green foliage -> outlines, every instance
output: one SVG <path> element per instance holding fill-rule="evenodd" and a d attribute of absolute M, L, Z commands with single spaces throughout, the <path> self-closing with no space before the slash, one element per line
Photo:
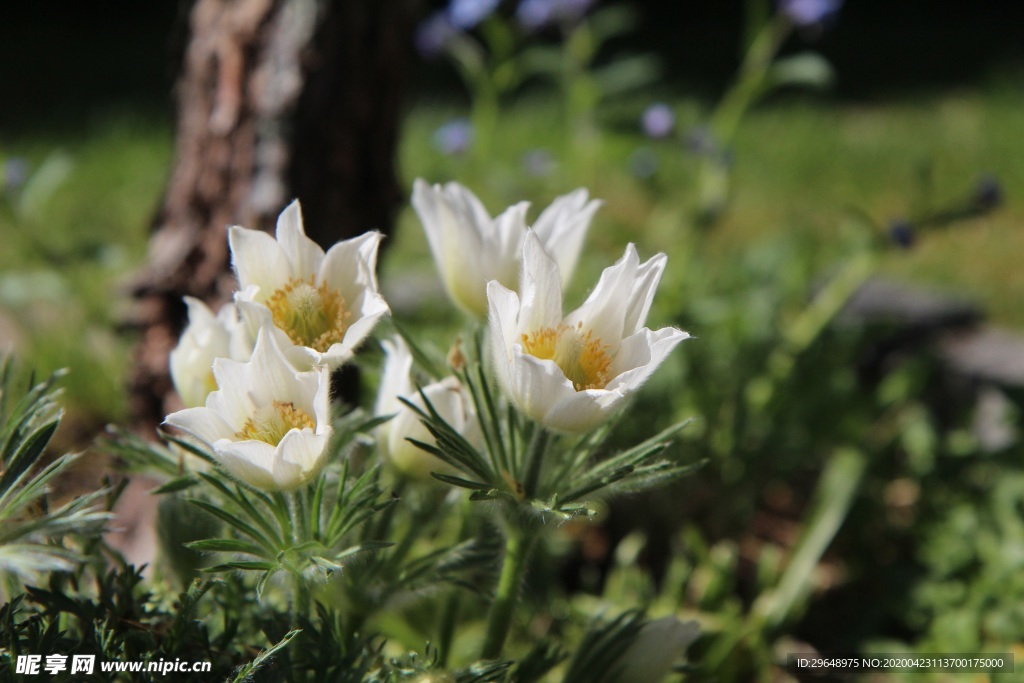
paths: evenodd
<path fill-rule="evenodd" d="M 51 509 L 48 494 L 53 483 L 78 457 L 68 453 L 45 463 L 46 448 L 58 427 L 62 413 L 56 402 L 55 376 L 32 386 L 18 397 L 11 357 L 0 357 L 0 493 L 0 596 L 17 592 L 18 583 L 51 572 L 71 571 L 81 562 L 83 540 L 96 535 L 111 517 L 102 507 L 111 489 L 101 489 L 72 499 Z"/>
<path fill-rule="evenodd" d="M 444 486 L 417 492 L 377 471 L 363 441 L 377 424 L 356 413 L 338 424 L 333 459 L 346 463 L 295 496 L 254 491 L 226 477 L 203 447 L 172 437 L 158 447 L 122 433 L 105 444 L 134 470 L 158 474 L 164 567 L 145 581 L 133 568 L 100 569 L 103 492 L 51 505 L 45 492 L 76 457 L 49 459 L 44 450 L 60 417 L 47 384 L 21 406 L 5 406 L 0 469 L 0 566 L 13 599 L 0 610 L 0 677 L 18 652 L 96 653 L 108 659 L 209 656 L 217 681 L 461 682 L 608 681 L 647 618 L 634 608 L 698 619 L 703 633 L 687 658 L 686 680 L 744 681 L 777 679 L 785 652 L 805 646 L 825 651 L 952 652 L 1006 649 L 1024 639 L 1020 446 L 989 454 L 970 435 L 971 387 L 951 386 L 933 357 L 881 354 L 893 330 L 849 326 L 838 320 L 844 305 L 863 279 L 882 271 L 960 286 L 983 295 L 998 321 L 1020 322 L 1018 207 L 999 215 L 957 215 L 974 229 L 946 231 L 947 204 L 983 166 L 1020 185 L 1021 105 L 1017 86 L 854 105 L 765 98 L 780 87 L 825 88 L 834 76 L 826 62 L 810 52 L 776 58 L 789 28 L 767 21 L 768 2 L 751 26 L 745 65 L 720 104 L 670 97 L 679 133 L 666 141 L 643 141 L 635 131 L 642 95 L 627 104 L 617 95 L 649 84 L 659 68 L 647 55 L 610 60 L 600 50 L 631 24 L 618 7 L 603 7 L 556 44 L 535 44 L 520 52 L 514 29 L 494 17 L 454 53 L 470 90 L 478 144 L 466 158 L 443 158 L 429 150 L 430 131 L 449 111 L 435 104 L 414 107 L 403 137 L 402 166 L 406 178 L 473 179 L 490 203 L 527 197 L 543 200 L 581 183 L 608 202 L 592 233 L 597 253 L 626 236 L 646 251 L 669 250 L 671 265 L 655 312 L 697 336 L 638 398 L 628 418 L 577 441 L 531 429 L 491 394 L 485 366 L 473 361 L 461 373 L 484 423 L 485 451 L 477 452 L 427 405 L 421 416 L 438 445 L 421 444 L 460 473 L 435 475 Z M 144 227 L 170 148 L 166 130 L 117 125 L 86 142 L 44 139 L 25 148 L 39 168 L 31 184 L 6 200 L 0 304 L 27 320 L 27 347 L 41 368 L 74 363 L 73 397 L 78 408 L 116 415 L 123 357 L 102 329 L 110 320 L 109 283 L 143 253 Z M 474 661 L 501 572 L 502 544 L 511 525 L 539 530 L 522 543 L 526 581 L 509 580 L 504 596 L 519 608 L 500 659 Z M 885 251 L 880 220 L 895 214 L 932 225 L 924 248 L 896 256 Z M 425 273 L 423 236 L 404 218 L 387 268 L 393 273 Z M 404 335 L 421 340 L 426 323 L 452 317 L 424 299 Z M 539 147 L 553 155 L 548 175 L 523 173 L 522 155 Z M 711 151 L 683 150 L 683 132 L 697 124 L 710 134 Z M 674 442 L 707 463 L 691 476 L 670 446 Z M 555 84 L 552 97 L 517 97 L 531 80 Z M 445 364 L 412 344 L 420 368 L 435 375 Z M 574 561 L 591 534 L 608 548 Z M 646 177 L 629 170 L 640 151 L 654 166 Z M 606 260 L 595 252 L 580 270 Z"/>

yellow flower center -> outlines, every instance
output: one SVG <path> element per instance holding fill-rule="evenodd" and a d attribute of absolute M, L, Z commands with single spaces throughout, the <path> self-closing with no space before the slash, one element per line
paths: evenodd
<path fill-rule="evenodd" d="M 326 283 L 317 285 L 313 275 L 306 280 L 294 278 L 271 295 L 266 302 L 276 326 L 285 331 L 295 344 L 312 348 L 321 353 L 326 352 L 331 345 L 342 341 L 347 326 L 346 321 L 350 314 L 346 311 L 344 299 L 338 291 L 329 287 Z"/>
<path fill-rule="evenodd" d="M 525 352 L 537 358 L 554 361 L 572 383 L 576 390 L 599 389 L 605 387 L 610 379 L 610 368 L 612 359 L 608 352 L 608 345 L 602 343 L 600 339 L 592 338 L 590 330 L 584 331 L 580 322 L 574 327 L 562 324 L 555 328 L 546 327 L 521 336 Z"/>
<path fill-rule="evenodd" d="M 287 433 L 292 429 L 315 428 L 315 422 L 310 416 L 300 409 L 296 408 L 293 403 L 287 403 L 275 401 L 272 405 L 258 408 L 255 415 L 246 422 L 242 429 L 235 436 L 240 440 L 256 440 L 277 446 Z"/>

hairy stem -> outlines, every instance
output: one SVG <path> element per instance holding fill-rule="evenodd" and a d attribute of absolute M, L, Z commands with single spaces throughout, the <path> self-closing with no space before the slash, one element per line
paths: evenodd
<path fill-rule="evenodd" d="M 502 568 L 494 601 L 490 611 L 485 642 L 481 655 L 483 659 L 497 659 L 501 654 L 511 623 L 522 577 L 526 567 L 531 544 L 522 530 L 512 526 L 508 531 Z"/>

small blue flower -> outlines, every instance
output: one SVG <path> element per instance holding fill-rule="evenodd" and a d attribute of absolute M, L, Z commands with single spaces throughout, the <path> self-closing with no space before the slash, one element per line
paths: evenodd
<path fill-rule="evenodd" d="M 553 171 L 555 167 L 555 162 L 548 151 L 543 149 L 535 149 L 527 152 L 523 155 L 522 160 L 523 167 L 527 174 L 534 177 L 544 177 L 550 175 Z"/>
<path fill-rule="evenodd" d="M 694 126 L 687 131 L 685 137 L 685 145 L 688 151 L 697 156 L 715 156 L 718 152 L 719 146 L 715 138 L 710 129 L 706 126 Z"/>
<path fill-rule="evenodd" d="M 912 247 L 915 241 L 915 235 L 914 226 L 908 221 L 900 219 L 890 222 L 888 229 L 889 237 L 892 242 L 903 249 L 908 249 Z"/>
<path fill-rule="evenodd" d="M 555 23 L 574 24 L 582 18 L 594 3 L 594 0 L 521 0 L 516 11 L 516 17 L 521 26 L 531 31 L 538 30 Z"/>
<path fill-rule="evenodd" d="M 516 12 L 516 18 L 519 24 L 529 30 L 537 30 L 546 26 L 551 23 L 554 15 L 554 0 L 522 0 L 517 7 Z"/>
<path fill-rule="evenodd" d="M 657 139 L 664 138 L 670 135 L 674 129 L 676 120 L 674 112 L 667 104 L 661 103 L 656 103 L 649 106 L 643 113 L 641 119 L 641 124 L 644 134 L 651 138 Z"/>
<path fill-rule="evenodd" d="M 652 177 L 657 170 L 659 163 L 658 158 L 652 150 L 646 147 L 640 147 L 633 151 L 628 160 L 628 167 L 631 173 L 636 177 L 642 179 L 647 179 Z"/>
<path fill-rule="evenodd" d="M 3 189 L 9 192 L 14 191 L 21 187 L 27 179 L 29 168 L 28 163 L 25 159 L 18 157 L 11 157 L 4 161 L 2 171 Z"/>
<path fill-rule="evenodd" d="M 844 0 L 777 0 L 779 11 L 783 14 L 795 25 L 802 28 L 817 26 L 832 18 L 839 10 Z"/>
<path fill-rule="evenodd" d="M 414 38 L 415 47 L 418 53 L 425 58 L 430 59 L 438 57 L 444 50 L 450 40 L 457 32 L 449 20 L 447 12 L 443 11 L 437 11 L 425 20 L 417 27 Z"/>
<path fill-rule="evenodd" d="M 433 136 L 433 142 L 435 147 L 444 154 L 452 156 L 461 155 L 467 152 L 473 140 L 473 128 L 468 119 L 458 118 L 447 122 L 436 130 Z"/>
<path fill-rule="evenodd" d="M 455 28 L 465 31 L 473 28 L 495 11 L 500 3 L 500 0 L 452 0 L 448 8 L 448 17 L 451 23 Z"/>

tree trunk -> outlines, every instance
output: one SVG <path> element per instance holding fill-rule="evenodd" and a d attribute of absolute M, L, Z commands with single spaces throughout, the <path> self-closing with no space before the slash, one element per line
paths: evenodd
<path fill-rule="evenodd" d="M 226 228 L 232 224 L 271 230 L 279 211 L 296 196 L 302 203 L 307 233 L 324 247 L 373 228 L 388 232 L 401 197 L 394 166 L 400 96 L 410 53 L 414 0 L 195 0 L 189 13 L 189 30 L 176 90 L 178 114 L 175 165 L 157 215 L 146 268 L 133 284 L 134 323 L 141 331 L 130 389 L 135 425 L 146 430 L 159 423 L 176 404 L 168 371 L 168 354 L 176 344 L 186 316 L 181 296 L 191 294 L 215 307 L 230 299 L 235 283 L 229 267 Z"/>

